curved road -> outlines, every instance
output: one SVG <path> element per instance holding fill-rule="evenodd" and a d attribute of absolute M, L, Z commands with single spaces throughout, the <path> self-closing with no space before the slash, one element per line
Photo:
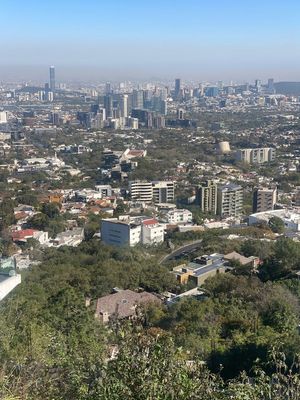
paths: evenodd
<path fill-rule="evenodd" d="M 187 254 L 193 253 L 195 251 L 201 248 L 202 240 L 203 239 L 201 239 L 180 247 L 173 251 L 169 254 L 165 256 L 160 260 L 160 264 L 162 264 L 166 262 L 178 259 Z"/>

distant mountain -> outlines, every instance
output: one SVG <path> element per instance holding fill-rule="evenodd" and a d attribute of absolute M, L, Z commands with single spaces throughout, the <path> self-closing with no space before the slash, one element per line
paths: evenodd
<path fill-rule="evenodd" d="M 277 94 L 292 95 L 299 95 L 300 97 L 300 82 L 276 82 L 278 83 L 274 83 L 274 86 Z"/>

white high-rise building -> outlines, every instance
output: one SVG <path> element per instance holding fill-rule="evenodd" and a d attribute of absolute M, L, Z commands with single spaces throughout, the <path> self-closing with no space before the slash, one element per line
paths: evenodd
<path fill-rule="evenodd" d="M 154 181 L 156 182 L 152 182 L 153 188 L 153 198 L 155 203 L 172 203 L 174 200 L 175 186 L 173 181 Z"/>
<path fill-rule="evenodd" d="M 45 99 L 45 91 L 38 91 L 38 95 L 39 101 L 44 101 Z"/>
<path fill-rule="evenodd" d="M 129 183 L 130 189 L 131 200 L 135 201 L 136 200 L 146 202 L 152 202 L 153 198 L 153 191 L 152 182 L 132 181 Z"/>
<path fill-rule="evenodd" d="M 123 117 L 127 118 L 128 116 L 128 95 L 124 94 L 125 95 L 122 95 L 120 102 L 120 109 L 121 117 Z"/>
<path fill-rule="evenodd" d="M 128 127 L 129 127 L 134 130 L 137 130 L 139 127 L 139 122 L 138 118 L 128 117 L 127 119 L 127 123 Z"/>
<path fill-rule="evenodd" d="M 253 164 L 260 164 L 262 163 L 274 161 L 276 156 L 276 152 L 275 148 L 246 148 L 248 149 L 243 149 L 237 150 L 236 155 L 236 160 L 239 161 L 246 163 Z"/>
<path fill-rule="evenodd" d="M 54 98 L 54 95 L 52 91 L 48 91 L 50 92 L 46 92 L 46 101 L 53 102 Z"/>
<path fill-rule="evenodd" d="M 232 217 L 241 217 L 243 210 L 243 189 L 240 185 L 229 184 L 227 185 L 219 186 L 217 190 L 217 214 L 223 218 Z"/>
<path fill-rule="evenodd" d="M 132 181 L 130 184 L 130 194 L 132 200 L 137 200 L 145 202 L 164 203 L 173 203 L 174 199 L 175 186 L 173 181 L 156 181 L 152 182 Z"/>

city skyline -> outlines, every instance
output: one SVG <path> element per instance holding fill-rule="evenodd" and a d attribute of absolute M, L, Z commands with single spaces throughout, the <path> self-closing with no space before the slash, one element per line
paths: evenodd
<path fill-rule="evenodd" d="M 300 62 L 298 37 L 300 33 L 297 18 L 300 5 L 293 0 L 289 0 L 284 3 L 277 1 L 249 1 L 242 5 L 235 0 L 224 2 L 218 1 L 211 3 L 188 0 L 183 4 L 176 0 L 165 0 L 162 5 L 156 0 L 146 5 L 134 0 L 130 0 L 126 2 L 116 1 L 110 4 L 93 0 L 60 2 L 54 0 L 50 3 L 54 13 L 49 14 L 49 5 L 35 0 L 30 0 L 22 4 L 16 0 L 2 5 L 1 13 L 2 17 L 0 32 L 3 39 L 0 66 L 0 80 L 18 79 L 22 80 L 45 80 L 46 76 L 45 70 L 52 64 L 59 70 L 61 80 L 111 80 L 165 78 L 181 77 L 182 79 L 251 81 L 257 78 L 266 79 L 271 76 L 278 80 L 300 80 Z"/>

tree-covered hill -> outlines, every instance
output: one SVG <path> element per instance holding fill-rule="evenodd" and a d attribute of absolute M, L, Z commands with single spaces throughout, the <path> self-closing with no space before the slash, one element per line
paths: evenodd
<path fill-rule="evenodd" d="M 109 293 L 115 287 L 135 289 L 139 287 L 151 292 L 161 293 L 167 290 L 176 291 L 181 290 L 167 268 L 158 264 L 150 249 L 122 249 L 105 246 L 94 240 L 84 242 L 77 248 L 47 249 L 41 264 L 24 273 L 22 284 L 0 304 L 0 397 L 4 399 L 40 400 L 147 399 L 251 399 L 255 400 L 276 399 L 298 399 L 300 390 L 297 357 L 300 346 L 298 327 L 299 315 L 300 282 L 291 275 L 299 266 L 299 244 L 283 239 L 269 249 L 258 276 L 237 273 L 221 275 L 206 281 L 204 288 L 206 295 L 200 300 L 187 298 L 171 306 L 151 306 L 144 308 L 134 322 L 113 321 L 106 327 L 94 318 L 93 300 Z M 243 246 L 244 252 L 256 249 L 254 240 Z M 86 307 L 86 298 L 92 298 L 92 306 Z M 276 275 L 271 273 L 276 266 Z M 117 349 L 113 357 L 112 349 Z"/>

